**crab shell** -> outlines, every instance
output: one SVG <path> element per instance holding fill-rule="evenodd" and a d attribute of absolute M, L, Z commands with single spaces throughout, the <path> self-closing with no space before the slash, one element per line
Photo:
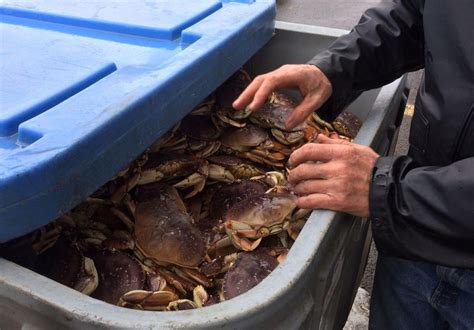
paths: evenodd
<path fill-rule="evenodd" d="M 137 204 L 135 214 L 135 236 L 138 248 L 145 256 L 159 263 L 170 263 L 185 267 L 196 267 L 201 263 L 205 255 L 206 249 L 204 241 L 200 232 L 197 228 L 192 225 L 192 218 L 185 212 L 186 208 L 182 202 L 176 202 L 180 199 L 176 189 L 168 185 L 163 184 L 154 188 L 157 193 L 156 197 Z"/>
<path fill-rule="evenodd" d="M 213 179 L 217 181 L 231 183 L 239 179 L 249 179 L 255 176 L 261 175 L 264 173 L 261 169 L 256 166 L 251 162 L 238 157 L 225 155 L 220 155 L 218 156 L 213 156 L 206 159 L 210 162 L 209 170 L 209 178 Z"/>
<path fill-rule="evenodd" d="M 168 179 L 176 177 L 180 177 L 188 175 L 195 172 L 202 166 L 203 160 L 192 156 L 168 152 L 166 153 L 155 153 L 149 154 L 149 158 L 145 165 L 143 165 L 142 170 L 144 172 L 151 170 L 159 171 L 164 177 Z"/>
<path fill-rule="evenodd" d="M 217 140 L 220 134 L 220 132 L 208 116 L 192 115 L 188 115 L 182 120 L 180 128 L 181 133 L 185 135 L 188 144 L 187 149 L 190 152 L 199 157 L 208 157 L 218 151 L 221 143 Z"/>
<path fill-rule="evenodd" d="M 149 154 L 149 159 L 146 164 L 143 165 L 142 170 L 142 178 L 149 171 L 160 173 L 162 177 L 169 179 L 181 177 L 189 175 L 199 170 L 206 161 L 193 156 L 173 153 L 167 152 L 169 153 L 153 153 Z M 141 178 L 138 184 L 145 184 L 150 182 L 142 182 L 145 181 Z"/>
<path fill-rule="evenodd" d="M 227 212 L 231 207 L 240 202 L 252 196 L 256 195 L 260 195 L 266 191 L 266 186 L 258 181 L 244 181 L 232 184 L 224 186 L 216 192 L 210 206 L 210 213 L 212 218 L 217 219 L 221 219 Z"/>
<path fill-rule="evenodd" d="M 158 182 L 156 183 L 139 186 L 136 191 L 135 198 L 138 203 L 144 203 L 142 202 L 152 201 L 158 198 L 162 201 L 169 203 L 176 207 L 180 210 L 184 212 L 186 211 L 186 206 L 176 189 L 169 185 L 165 183 Z"/>
<path fill-rule="evenodd" d="M 83 255 L 78 246 L 77 243 L 62 235 L 53 246 L 45 252 L 40 255 L 37 261 L 37 272 L 62 284 L 68 286 L 88 295 L 92 293 L 97 288 L 98 282 L 97 273 L 93 261 Z"/>
<path fill-rule="evenodd" d="M 102 250 L 100 251 L 91 251 L 88 255 L 95 263 L 99 277 L 99 285 L 93 294 L 93 297 L 115 305 L 119 302 L 120 297 L 129 291 L 143 289 L 145 282 L 145 274 L 141 266 L 137 260 L 125 253 L 117 251 Z"/>
<path fill-rule="evenodd" d="M 289 95 L 280 91 L 273 91 L 271 95 L 270 94 L 270 98 L 269 102 L 271 103 L 275 103 L 283 105 L 288 107 L 292 107 L 293 108 L 297 106 L 297 103 L 295 99 Z"/>
<path fill-rule="evenodd" d="M 208 116 L 193 115 L 189 115 L 184 117 L 179 128 L 182 134 L 188 137 L 198 140 L 211 141 L 217 139 L 220 133 Z"/>
<path fill-rule="evenodd" d="M 249 117 L 250 121 L 258 125 L 263 128 L 276 129 L 288 132 L 296 132 L 301 131 L 305 128 L 301 124 L 290 130 L 287 129 L 285 125 L 286 120 L 293 110 L 293 108 L 283 104 L 266 102 L 258 111 L 253 112 L 251 116 Z"/>
<path fill-rule="evenodd" d="M 226 300 L 233 298 L 249 290 L 254 287 L 269 275 L 279 264 L 276 258 L 262 252 L 241 252 L 226 274 L 223 283 L 221 296 Z"/>
<path fill-rule="evenodd" d="M 270 235 L 277 234 L 282 231 L 285 223 L 291 220 L 292 213 L 296 206 L 296 196 L 289 193 L 265 193 L 252 196 L 236 204 L 227 211 L 224 217 L 226 231 L 235 246 L 246 251 L 252 251 L 258 246 L 262 238 Z"/>
<path fill-rule="evenodd" d="M 163 179 L 167 181 L 180 181 L 174 184 L 174 186 L 179 189 L 186 189 L 193 186 L 193 190 L 185 196 L 186 199 L 195 195 L 203 189 L 205 185 L 209 170 L 207 161 L 191 155 L 187 155 L 171 153 L 160 153 L 158 154 L 150 154 L 148 162 L 144 165 L 138 183 L 140 185 L 157 182 Z"/>
<path fill-rule="evenodd" d="M 266 142 L 269 138 L 267 132 L 263 129 L 254 125 L 248 124 L 242 128 L 229 128 L 223 133 L 221 137 L 221 144 L 236 151 L 246 151 L 256 147 Z"/>
<path fill-rule="evenodd" d="M 339 114 L 337 118 L 332 122 L 332 125 L 336 131 L 340 134 L 348 137 L 354 139 L 356 136 L 362 125 L 361 121 L 358 117 L 351 113 L 347 111 L 343 111 L 343 112 Z"/>

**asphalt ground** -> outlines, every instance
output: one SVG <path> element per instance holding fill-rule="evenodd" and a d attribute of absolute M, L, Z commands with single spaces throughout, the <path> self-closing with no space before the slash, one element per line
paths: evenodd
<path fill-rule="evenodd" d="M 350 30 L 358 21 L 365 10 L 369 8 L 377 5 L 383 2 L 390 2 L 390 0 L 276 0 L 277 6 L 277 19 L 284 21 L 305 24 L 315 25 Z"/>
<path fill-rule="evenodd" d="M 298 23 L 350 30 L 359 20 L 364 11 L 371 7 L 376 6 L 384 2 L 389 2 L 392 0 L 276 0 L 277 6 L 277 20 Z M 422 74 L 422 70 L 408 75 L 408 87 L 411 89 L 407 108 L 400 128 L 397 145 L 394 153 L 400 155 L 408 153 L 408 138 L 413 110 L 413 104 Z M 374 245 L 372 243 L 372 247 L 364 276 L 360 286 L 371 293 L 373 280 L 377 255 Z"/>

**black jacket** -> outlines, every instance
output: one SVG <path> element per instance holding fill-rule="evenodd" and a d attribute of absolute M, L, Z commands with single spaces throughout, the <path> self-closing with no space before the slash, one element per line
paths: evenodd
<path fill-rule="evenodd" d="M 425 67 L 425 75 L 420 87 L 410 131 L 410 147 L 408 156 L 381 157 L 376 164 L 377 172 L 373 175 L 370 193 L 370 212 L 375 241 L 381 253 L 408 259 L 425 261 L 454 267 L 474 268 L 474 0 L 395 0 L 369 10 L 363 15 L 358 25 L 348 34 L 335 41 L 329 49 L 316 56 L 310 63 L 317 65 L 328 77 L 333 85 L 333 95 L 320 111 L 334 117 L 362 91 L 386 84 L 408 71 Z"/>

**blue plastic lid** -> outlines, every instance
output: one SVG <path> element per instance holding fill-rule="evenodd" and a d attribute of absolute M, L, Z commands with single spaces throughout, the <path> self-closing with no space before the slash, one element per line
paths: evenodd
<path fill-rule="evenodd" d="M 49 222 L 79 203 L 131 161 L 242 65 L 272 37 L 275 12 L 274 0 L 236 1 L 194 0 L 117 1 L 95 0 L 82 1 L 62 0 L 6 0 L 0 4 L 0 242 L 20 236 Z"/>

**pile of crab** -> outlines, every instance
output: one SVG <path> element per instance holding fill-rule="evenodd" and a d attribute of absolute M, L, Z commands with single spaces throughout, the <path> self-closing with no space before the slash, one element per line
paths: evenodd
<path fill-rule="evenodd" d="M 181 310 L 206 306 L 230 299 L 254 287 L 282 262 L 306 221 L 308 210 L 298 209 L 295 203 L 297 197 L 286 188 L 285 163 L 293 150 L 312 140 L 319 134 L 333 135 L 348 139 L 353 138 L 360 127 L 360 121 L 349 113 L 345 113 L 332 123 L 325 122 L 315 115 L 291 131 L 285 129 L 284 123 L 296 102 L 282 92 L 274 92 L 262 109 L 255 112 L 233 110 L 231 104 L 250 82 L 249 75 L 240 70 L 178 124 L 156 142 L 140 157 L 81 204 L 52 223 L 28 235 L 1 246 L 1 255 L 92 297 L 124 307 L 147 310 Z"/>

